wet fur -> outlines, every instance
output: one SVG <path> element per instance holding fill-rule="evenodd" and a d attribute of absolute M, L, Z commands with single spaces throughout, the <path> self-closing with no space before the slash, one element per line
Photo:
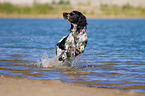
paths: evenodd
<path fill-rule="evenodd" d="M 86 48 L 88 38 L 87 35 L 86 30 L 87 26 L 87 22 L 86 18 L 81 12 L 77 11 L 73 11 L 70 13 L 63 13 L 63 15 L 64 19 L 68 21 L 70 24 L 71 22 L 71 27 L 69 31 L 70 31 L 69 35 L 68 36 L 64 36 L 60 41 L 59 40 L 56 46 L 56 55 L 58 56 L 58 60 L 64 62 L 65 60 L 69 60 L 76 59 L 74 58 L 84 52 L 85 46 Z"/>

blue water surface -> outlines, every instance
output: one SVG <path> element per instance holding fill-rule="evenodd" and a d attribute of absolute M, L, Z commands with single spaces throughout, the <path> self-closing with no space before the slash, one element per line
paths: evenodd
<path fill-rule="evenodd" d="M 68 68 L 58 68 L 54 69 L 48 68 L 43 68 L 34 66 L 30 63 L 39 61 L 42 57 L 44 52 L 47 52 L 48 54 L 52 54 L 52 52 L 55 52 L 55 46 L 58 41 L 64 36 L 69 34 L 70 24 L 66 21 L 62 19 L 0 19 L 0 75 L 10 76 L 14 76 L 22 78 L 38 79 L 45 80 L 49 80 L 53 79 L 57 80 L 61 80 L 65 82 L 81 84 L 89 86 L 95 86 L 99 87 L 112 88 L 132 90 L 140 92 L 145 92 L 145 19 L 89 19 L 88 22 L 87 32 L 88 36 L 88 43 L 84 53 L 79 57 L 78 67 Z"/>

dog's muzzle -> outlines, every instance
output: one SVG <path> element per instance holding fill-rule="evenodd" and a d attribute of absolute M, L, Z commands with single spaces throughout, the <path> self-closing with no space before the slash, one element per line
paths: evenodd
<path fill-rule="evenodd" d="M 66 20 L 68 20 L 70 15 L 69 13 L 63 13 L 63 18 Z"/>

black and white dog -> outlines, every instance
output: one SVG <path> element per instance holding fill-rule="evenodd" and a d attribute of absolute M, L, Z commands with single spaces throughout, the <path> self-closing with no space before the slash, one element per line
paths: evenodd
<path fill-rule="evenodd" d="M 56 46 L 56 55 L 58 56 L 58 60 L 62 62 L 64 62 L 66 60 L 71 60 L 76 59 L 74 58 L 84 52 L 85 46 L 86 48 L 88 38 L 87 35 L 86 31 L 87 25 L 87 21 L 85 16 L 80 12 L 76 11 L 72 11 L 71 13 L 63 13 L 63 15 L 64 19 L 68 21 L 68 22 L 72 24 L 71 25 L 70 32 L 68 36 L 64 36 L 60 41 L 59 40 Z"/>

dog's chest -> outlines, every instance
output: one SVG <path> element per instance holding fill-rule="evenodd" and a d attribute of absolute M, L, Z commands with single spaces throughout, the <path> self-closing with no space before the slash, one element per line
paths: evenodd
<path fill-rule="evenodd" d="M 66 45 L 71 46 L 69 45 L 74 46 L 78 44 L 79 44 L 88 40 L 87 34 L 84 28 L 81 32 L 78 32 L 74 31 L 70 32 L 70 33 L 67 38 L 66 43 Z"/>
<path fill-rule="evenodd" d="M 88 37 L 87 38 L 87 34 L 85 30 L 84 28 L 82 31 L 77 34 L 77 32 L 75 36 L 76 40 L 77 43 L 81 43 L 87 41 Z"/>
<path fill-rule="evenodd" d="M 68 36 L 66 41 L 67 42 L 65 43 L 69 45 L 74 44 L 75 38 L 74 37 L 74 33 L 72 31 Z"/>
<path fill-rule="evenodd" d="M 65 45 L 67 51 L 67 55 L 69 58 L 74 59 L 75 57 L 76 46 L 75 42 L 75 38 L 73 32 L 72 32 L 68 35 Z"/>
<path fill-rule="evenodd" d="M 85 42 L 86 42 L 88 38 L 87 39 L 87 34 L 84 28 L 81 32 L 71 31 L 67 38 L 66 42 L 66 46 L 65 44 L 67 50 L 69 50 L 67 51 L 72 53 L 71 57 L 72 56 L 74 56 L 76 51 L 78 51 L 78 53 L 82 52 L 81 53 L 84 51 L 84 47 L 86 46 Z"/>

